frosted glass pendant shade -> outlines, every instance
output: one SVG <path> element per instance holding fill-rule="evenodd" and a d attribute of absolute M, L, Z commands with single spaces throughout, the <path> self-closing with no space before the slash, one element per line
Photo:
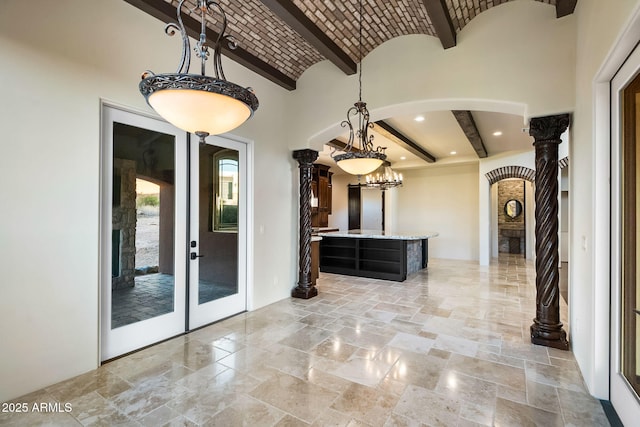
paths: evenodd
<path fill-rule="evenodd" d="M 149 96 L 148 102 L 155 111 L 174 126 L 191 133 L 204 132 L 213 135 L 224 133 L 236 128 L 242 124 L 251 116 L 252 112 L 244 102 L 226 95 L 201 90 L 181 89 L 166 89 L 155 92 Z"/>
<path fill-rule="evenodd" d="M 370 173 L 377 169 L 383 162 L 383 160 L 379 158 L 365 157 L 351 157 L 343 159 L 337 161 L 337 165 L 343 170 L 348 173 L 354 175 L 365 175 Z"/>
<path fill-rule="evenodd" d="M 189 74 L 160 74 L 147 76 L 140 82 L 140 91 L 145 97 L 148 103 L 156 112 L 173 125 L 187 132 L 214 135 L 224 133 L 236 128 L 245 122 L 259 106 L 257 99 L 251 88 L 245 88 L 233 83 L 213 77 Z"/>

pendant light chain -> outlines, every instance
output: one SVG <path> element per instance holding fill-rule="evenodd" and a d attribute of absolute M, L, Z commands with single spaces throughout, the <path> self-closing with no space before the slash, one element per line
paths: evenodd
<path fill-rule="evenodd" d="M 362 4 L 362 0 L 360 0 L 359 3 L 359 101 L 362 102 L 362 11 L 363 9 Z"/>
<path fill-rule="evenodd" d="M 370 118 L 366 103 L 362 101 L 362 67 L 363 51 L 362 47 L 363 35 L 363 0 L 359 0 L 359 9 L 358 56 L 358 77 L 359 91 L 358 100 L 352 107 L 347 110 L 347 118 L 341 122 L 341 127 L 348 127 L 349 131 L 349 138 L 348 142 L 343 149 L 339 150 L 335 146 L 331 155 L 341 169 L 353 175 L 362 176 L 372 172 L 381 165 L 386 158 L 384 153 L 385 147 L 380 147 L 374 148 L 373 143 L 374 136 L 368 133 L 369 129 L 373 127 L 373 123 L 369 123 Z M 357 116 L 356 123 L 352 123 L 353 116 Z M 339 151 L 343 152 L 343 154 L 335 154 Z M 354 7 L 354 18 L 356 11 Z M 354 129 L 355 125 L 357 125 L 357 129 Z"/>

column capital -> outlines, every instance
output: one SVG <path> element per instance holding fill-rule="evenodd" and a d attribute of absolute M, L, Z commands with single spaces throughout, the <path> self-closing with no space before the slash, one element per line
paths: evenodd
<path fill-rule="evenodd" d="M 566 131 L 570 123 L 571 118 L 570 114 L 560 114 L 562 115 L 557 115 L 531 118 L 530 125 L 529 134 L 534 137 L 535 142 L 542 141 L 555 141 L 560 142 L 561 135 Z"/>
<path fill-rule="evenodd" d="M 318 159 L 318 151 L 310 149 L 302 149 L 298 150 L 293 150 L 293 158 L 298 161 L 300 166 L 307 166 L 312 165 L 314 161 Z"/>

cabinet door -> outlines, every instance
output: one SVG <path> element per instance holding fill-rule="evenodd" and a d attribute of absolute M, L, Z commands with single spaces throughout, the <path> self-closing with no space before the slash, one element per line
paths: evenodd
<path fill-rule="evenodd" d="M 319 176 L 319 206 L 320 210 L 328 212 L 329 206 L 329 201 L 328 203 L 329 197 L 328 190 L 329 186 L 328 177 L 324 176 Z"/>

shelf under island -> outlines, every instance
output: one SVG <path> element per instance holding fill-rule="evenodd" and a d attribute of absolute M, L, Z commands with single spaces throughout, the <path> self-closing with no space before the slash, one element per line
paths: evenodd
<path fill-rule="evenodd" d="M 337 232 L 317 233 L 323 238 L 320 242 L 320 271 L 325 272 L 396 281 L 404 281 L 407 276 L 427 267 L 428 261 L 428 239 L 438 236 L 438 232 L 408 233 L 395 233 L 376 230 L 351 230 L 347 232 Z"/>

